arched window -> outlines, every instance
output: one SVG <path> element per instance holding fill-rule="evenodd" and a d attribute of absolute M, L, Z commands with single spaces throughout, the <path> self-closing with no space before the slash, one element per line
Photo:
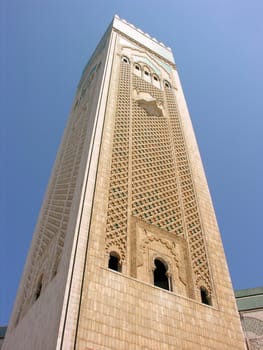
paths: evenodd
<path fill-rule="evenodd" d="M 211 301 L 211 297 L 210 297 L 208 292 L 206 288 L 205 287 L 201 287 L 200 290 L 201 302 L 204 304 L 208 305 L 212 305 Z"/>
<path fill-rule="evenodd" d="M 141 77 L 141 68 L 139 64 L 135 63 L 134 68 L 134 72 L 137 76 Z"/>
<path fill-rule="evenodd" d="M 151 76 L 149 68 L 146 66 L 144 66 L 143 72 L 143 76 L 146 81 L 151 82 Z"/>
<path fill-rule="evenodd" d="M 158 88 L 160 88 L 160 82 L 159 77 L 155 74 L 153 74 L 153 85 L 157 87 Z"/>
<path fill-rule="evenodd" d="M 116 271 L 121 272 L 121 268 L 120 259 L 119 255 L 115 252 L 111 252 L 109 256 L 108 267 L 108 268 L 113 270 Z"/>
<path fill-rule="evenodd" d="M 144 72 L 145 75 L 148 76 L 151 74 L 149 72 L 148 69 L 145 69 Z"/>
<path fill-rule="evenodd" d="M 43 275 L 41 275 L 38 281 L 37 286 L 35 293 L 35 300 L 37 300 L 40 296 L 42 290 L 43 284 Z"/>
<path fill-rule="evenodd" d="M 123 56 L 122 59 L 123 62 L 127 64 L 131 63 L 130 62 L 128 58 L 129 57 Z"/>
<path fill-rule="evenodd" d="M 154 262 L 155 266 L 154 273 L 154 285 L 160 288 L 166 289 L 167 290 L 171 290 L 169 280 L 167 276 L 167 268 L 164 263 L 160 260 L 159 259 L 155 259 Z"/>
<path fill-rule="evenodd" d="M 171 84 L 166 80 L 164 80 L 164 84 L 165 88 L 171 88 Z"/>

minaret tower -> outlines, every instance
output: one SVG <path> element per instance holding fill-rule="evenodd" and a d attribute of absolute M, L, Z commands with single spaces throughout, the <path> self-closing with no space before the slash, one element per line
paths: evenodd
<path fill-rule="evenodd" d="M 168 47 L 116 16 L 98 45 L 83 72 L 43 203 L 3 348 L 7 350 L 118 349 L 139 349 L 240 350 L 245 348 L 241 327 L 222 244 L 201 160 L 172 52 Z"/>

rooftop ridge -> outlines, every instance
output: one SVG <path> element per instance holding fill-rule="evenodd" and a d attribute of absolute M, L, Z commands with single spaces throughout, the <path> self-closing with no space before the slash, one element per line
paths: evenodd
<path fill-rule="evenodd" d="M 254 296 L 261 295 L 263 294 L 263 287 L 254 287 L 256 288 L 252 288 L 237 290 L 235 292 L 235 297 L 237 298 L 246 297 L 250 297 Z"/>

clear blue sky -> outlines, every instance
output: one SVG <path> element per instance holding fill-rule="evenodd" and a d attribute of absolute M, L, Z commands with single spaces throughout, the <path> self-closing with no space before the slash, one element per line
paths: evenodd
<path fill-rule="evenodd" d="M 98 0 L 94 1 L 80 0 L 71 1 L 53 0 L 2 0 L 0 6 L 0 22 L 1 138 L 1 185 L 0 304 L 0 324 L 7 324 L 44 193 L 81 72 L 97 43 L 115 14 L 127 20 L 172 48 L 182 82 L 201 152 L 220 228 L 234 288 L 241 289 L 263 285 L 262 270 L 262 239 L 263 157 L 263 99 L 262 95 L 263 81 L 263 0 L 222 0 L 218 1 L 204 0 L 159 0 Z"/>

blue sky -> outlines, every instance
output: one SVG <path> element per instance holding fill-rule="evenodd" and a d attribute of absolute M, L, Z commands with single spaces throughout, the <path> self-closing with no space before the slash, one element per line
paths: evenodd
<path fill-rule="evenodd" d="M 0 4 L 0 44 L 1 148 L 2 169 L 0 177 L 1 188 L 0 302 L 0 325 L 7 324 L 45 190 L 82 70 L 115 13 L 172 48 L 181 79 L 204 164 L 215 208 L 234 288 L 239 289 L 262 286 L 263 282 L 261 265 L 263 237 L 262 232 L 263 164 L 262 160 L 263 150 L 263 100 L 262 96 L 263 76 L 262 58 L 263 54 L 263 4 L 262 0 L 223 0 L 219 1 L 203 0 L 161 0 L 98 0 L 94 2 L 81 0 L 69 1 L 3 0 Z"/>

